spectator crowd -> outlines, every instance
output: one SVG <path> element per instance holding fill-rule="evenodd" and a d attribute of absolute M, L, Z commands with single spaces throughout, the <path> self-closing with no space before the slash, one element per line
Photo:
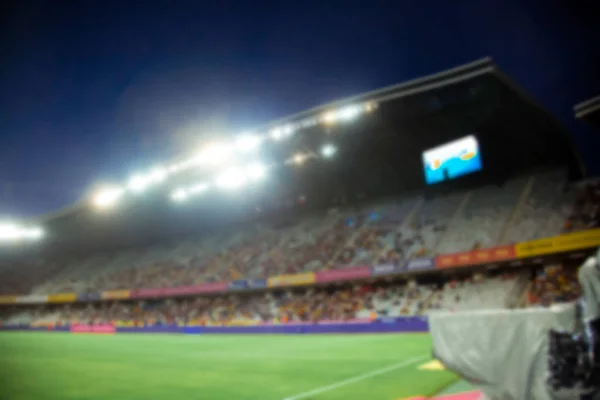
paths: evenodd
<path fill-rule="evenodd" d="M 277 228 L 264 225 L 242 226 L 214 233 L 207 237 L 185 241 L 175 246 L 159 246 L 95 255 L 65 262 L 39 260 L 32 262 L 0 266 L 0 294 L 47 294 L 65 292 L 81 293 L 104 290 L 173 287 L 240 279 L 248 279 L 333 269 L 356 265 L 399 263 L 410 259 L 517 242 L 597 226 L 599 219 L 600 182 L 588 182 L 579 188 L 567 188 L 562 171 L 556 171 L 512 180 L 499 185 L 485 187 L 466 192 L 431 198 L 411 196 L 391 201 L 352 208 L 329 210 L 322 215 L 316 215 L 285 228 Z"/>

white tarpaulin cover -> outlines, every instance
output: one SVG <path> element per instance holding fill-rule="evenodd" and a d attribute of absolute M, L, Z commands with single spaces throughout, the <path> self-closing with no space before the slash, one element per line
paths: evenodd
<path fill-rule="evenodd" d="M 493 310 L 449 313 L 432 313 L 429 317 L 429 321 L 435 355 L 447 367 L 478 386 L 491 400 L 543 400 L 564 398 L 550 392 L 546 384 L 547 372 L 547 353 L 548 331 L 554 329 L 570 331 L 574 329 L 576 315 L 575 306 L 570 304 L 543 309 Z"/>

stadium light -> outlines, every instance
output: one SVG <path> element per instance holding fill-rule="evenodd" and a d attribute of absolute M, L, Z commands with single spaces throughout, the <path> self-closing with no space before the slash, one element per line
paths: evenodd
<path fill-rule="evenodd" d="M 179 202 L 184 201 L 188 198 L 188 194 L 186 190 L 182 189 L 178 189 L 174 191 L 171 196 L 172 200 Z"/>
<path fill-rule="evenodd" d="M 96 194 L 93 199 L 93 204 L 100 208 L 106 208 L 111 207 L 117 203 L 124 193 L 124 189 L 120 187 L 111 187 L 103 189 Z"/>
<path fill-rule="evenodd" d="M 277 141 L 278 140 L 282 139 L 284 134 L 281 128 L 273 128 L 269 133 L 269 134 L 272 139 Z"/>
<path fill-rule="evenodd" d="M 144 191 L 150 183 L 147 177 L 137 174 L 139 175 L 134 175 L 129 181 L 127 187 L 130 190 L 135 193 L 140 193 Z"/>
<path fill-rule="evenodd" d="M 281 129 L 283 137 L 288 137 L 292 135 L 293 134 L 295 130 L 293 126 L 291 125 L 286 125 Z"/>
<path fill-rule="evenodd" d="M 22 227 L 16 224 L 9 223 L 0 224 L 0 241 L 13 241 L 25 239 L 37 240 L 43 237 L 44 231 L 39 227 Z"/>
<path fill-rule="evenodd" d="M 149 176 L 149 180 L 154 183 L 158 183 L 163 182 L 166 178 L 168 174 L 168 172 L 165 168 L 161 167 L 156 167 L 150 172 Z"/>
<path fill-rule="evenodd" d="M 327 144 L 323 145 L 320 151 L 321 155 L 325 158 L 329 158 L 331 157 L 337 152 L 337 148 L 331 144 Z"/>
<path fill-rule="evenodd" d="M 29 228 L 29 229 L 25 231 L 25 236 L 28 238 L 35 239 L 39 239 L 43 237 L 44 236 L 44 232 L 41 228 L 37 227 L 32 227 L 34 228 Z"/>
<path fill-rule="evenodd" d="M 301 153 L 298 153 L 293 156 L 293 162 L 298 165 L 301 165 L 306 161 L 307 157 L 307 156 Z"/>
<path fill-rule="evenodd" d="M 231 168 L 226 171 L 220 174 L 216 179 L 216 185 L 221 188 L 226 189 L 236 189 L 244 185 L 247 181 L 246 176 L 243 171 L 238 168 Z"/>
<path fill-rule="evenodd" d="M 267 168 L 262 164 L 261 164 L 257 162 L 252 164 L 251 164 L 247 167 L 246 171 L 247 173 L 247 177 L 253 180 L 259 180 L 265 177 Z"/>
<path fill-rule="evenodd" d="M 340 120 L 342 120 L 346 121 L 351 120 L 355 118 L 361 113 L 361 109 L 360 107 L 355 105 L 351 105 L 343 108 L 337 112 L 337 115 Z"/>
<path fill-rule="evenodd" d="M 224 163 L 228 161 L 232 158 L 233 154 L 233 147 L 221 143 L 217 144 L 210 145 L 200 152 L 196 159 L 195 159 L 198 164 L 216 166 Z"/>
<path fill-rule="evenodd" d="M 365 112 L 371 112 L 377 107 L 375 102 L 369 102 L 364 105 Z"/>
<path fill-rule="evenodd" d="M 248 152 L 254 150 L 260 146 L 263 140 L 260 136 L 255 135 L 251 134 L 244 134 L 236 140 L 236 148 L 240 151 L 244 152 Z"/>
<path fill-rule="evenodd" d="M 333 111 L 328 111 L 330 112 L 326 112 L 323 116 L 323 121 L 328 124 L 332 124 L 336 122 L 337 118 L 336 113 Z"/>
<path fill-rule="evenodd" d="M 193 186 L 189 189 L 189 193 L 193 194 L 197 194 L 205 191 L 208 190 L 209 186 L 207 183 L 200 183 L 202 184 L 197 184 Z"/>

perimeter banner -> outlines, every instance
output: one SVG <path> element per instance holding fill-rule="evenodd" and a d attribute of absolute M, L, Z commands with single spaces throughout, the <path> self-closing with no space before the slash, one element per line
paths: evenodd
<path fill-rule="evenodd" d="M 83 293 L 77 294 L 77 298 L 76 296 L 77 301 L 96 301 L 101 299 L 101 293 L 93 292 L 86 292 L 88 293 Z"/>
<path fill-rule="evenodd" d="M 371 268 L 367 266 L 357 266 L 359 267 L 354 267 L 336 270 L 325 271 L 316 273 L 316 282 L 325 282 L 358 279 L 363 278 L 371 276 Z"/>
<path fill-rule="evenodd" d="M 516 246 L 516 255 L 520 258 L 525 258 L 555 253 L 592 248 L 600 246 L 600 229 L 592 229 L 565 234 L 559 236 L 519 243 Z"/>
<path fill-rule="evenodd" d="M 433 269 L 435 268 L 435 264 L 433 259 L 429 258 L 417 258 L 419 259 L 414 259 L 407 262 L 404 269 L 408 272 L 413 271 L 421 271 Z"/>
<path fill-rule="evenodd" d="M 91 325 L 77 324 L 71 326 L 71 333 L 84 333 L 107 334 L 112 334 L 116 333 L 116 328 L 112 325 L 107 324 L 97 325 Z"/>
<path fill-rule="evenodd" d="M 130 298 L 130 291 L 128 290 L 111 290 L 109 291 L 103 291 L 101 294 L 102 299 L 109 299 L 113 300 L 122 299 L 126 299 Z"/>
<path fill-rule="evenodd" d="M 18 296 L 16 299 L 16 303 L 31 304 L 42 303 L 46 303 L 48 300 L 48 296 L 44 295 L 28 295 L 24 296 Z"/>
<path fill-rule="evenodd" d="M 0 304 L 12 304 L 17 302 L 17 297 L 15 296 L 0 296 Z"/>
<path fill-rule="evenodd" d="M 267 285 L 267 279 L 251 279 L 249 280 L 236 280 L 229 282 L 228 287 L 229 290 L 241 290 L 256 289 L 265 288 Z"/>
<path fill-rule="evenodd" d="M 187 295 L 218 292 L 226 291 L 228 286 L 228 282 L 221 282 L 219 283 L 210 283 L 199 285 L 168 288 L 147 288 L 132 290 L 130 294 L 131 298 L 165 297 L 170 296 Z"/>
<path fill-rule="evenodd" d="M 250 279 L 252 280 L 248 280 L 247 283 L 248 289 L 258 289 L 267 287 L 267 280 L 265 279 Z"/>
<path fill-rule="evenodd" d="M 495 262 L 511 260 L 516 258 L 515 245 L 506 245 L 497 247 L 450 254 L 443 254 L 435 258 L 435 268 L 439 269 L 452 268 Z"/>
<path fill-rule="evenodd" d="M 371 275 L 374 276 L 380 276 L 394 274 L 401 272 L 402 268 L 396 265 L 392 264 L 385 264 L 383 265 L 376 265 L 371 267 Z"/>
<path fill-rule="evenodd" d="M 48 302 L 51 303 L 65 303 L 74 302 L 78 299 L 76 293 L 57 293 L 59 294 L 48 295 Z"/>
<path fill-rule="evenodd" d="M 244 280 L 234 280 L 229 283 L 228 288 L 230 290 L 244 290 L 248 288 L 248 281 Z"/>
<path fill-rule="evenodd" d="M 282 275 L 269 278 L 268 277 L 267 284 L 268 287 L 288 286 L 303 285 L 310 284 L 315 282 L 315 273 L 302 273 L 304 274 Z"/>

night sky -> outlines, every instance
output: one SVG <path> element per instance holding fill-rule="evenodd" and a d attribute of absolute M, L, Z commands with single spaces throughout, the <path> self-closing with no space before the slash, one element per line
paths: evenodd
<path fill-rule="evenodd" d="M 124 0 L 78 1 L 59 0 L 49 1 L 20 0 L 0 11 L 2 28 L 0 80 L 0 216 L 32 216 L 56 210 L 81 199 L 93 184 L 106 181 L 123 182 L 133 172 L 170 159 L 200 142 L 203 135 L 239 131 L 327 102 L 435 72 L 487 56 L 565 124 L 573 134 L 591 173 L 600 173 L 600 162 L 594 158 L 600 148 L 599 134 L 574 119 L 572 105 L 600 93 L 600 30 L 593 22 L 593 1 L 527 1 L 523 0 L 413 1 L 409 0 L 381 1 L 286 0 L 278 2 L 252 1 L 128 1 Z"/>

